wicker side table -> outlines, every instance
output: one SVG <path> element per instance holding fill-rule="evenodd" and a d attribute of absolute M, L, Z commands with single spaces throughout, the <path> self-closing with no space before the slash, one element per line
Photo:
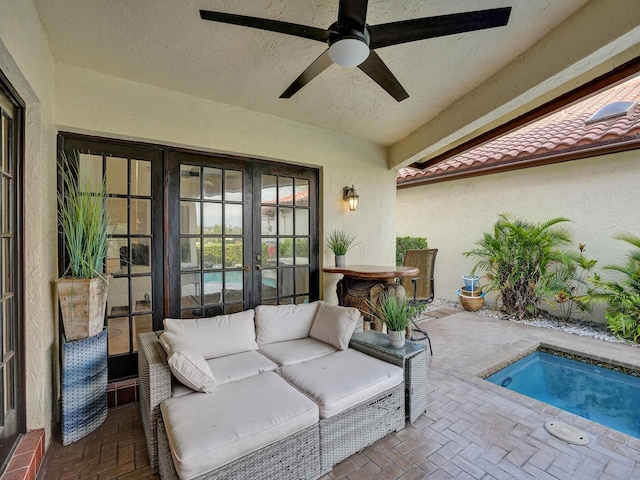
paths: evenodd
<path fill-rule="evenodd" d="M 353 334 L 350 343 L 350 347 L 374 357 L 388 362 L 403 368 L 405 380 L 405 407 L 406 421 L 411 424 L 427 409 L 427 358 L 425 345 L 420 343 L 407 340 L 403 348 L 395 348 L 390 346 L 388 336 L 380 332 L 371 330 Z"/>
<path fill-rule="evenodd" d="M 82 438 L 92 432 L 102 424 L 106 418 L 108 409 L 107 398 L 107 328 L 99 334 L 88 338 L 70 342 L 66 342 L 63 335 L 60 342 L 61 348 L 61 420 L 62 442 L 65 446 Z"/>

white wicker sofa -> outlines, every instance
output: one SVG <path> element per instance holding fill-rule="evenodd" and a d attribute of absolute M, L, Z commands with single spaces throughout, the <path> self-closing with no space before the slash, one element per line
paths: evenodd
<path fill-rule="evenodd" d="M 316 478 L 332 469 L 334 465 L 391 432 L 403 429 L 405 420 L 404 375 L 401 368 L 348 347 L 354 330 L 363 328 L 358 309 L 335 306 L 321 301 L 302 305 L 260 306 L 253 310 L 206 319 L 189 320 L 165 319 L 165 331 L 139 335 L 139 373 L 141 413 L 152 468 L 158 468 L 162 479 L 259 478 L 285 479 Z"/>

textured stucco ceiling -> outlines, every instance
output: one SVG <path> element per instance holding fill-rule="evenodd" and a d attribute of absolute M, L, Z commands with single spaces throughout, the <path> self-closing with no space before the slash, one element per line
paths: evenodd
<path fill-rule="evenodd" d="M 489 8 L 514 6 L 508 26 L 388 47 L 377 51 L 411 96 L 399 104 L 358 69 L 346 69 L 333 65 L 290 99 L 277 98 L 284 90 L 326 47 L 321 43 L 287 35 L 200 20 L 199 9 L 250 15 L 325 28 L 336 20 L 338 0 L 34 0 L 56 61 L 107 74 L 187 93 L 199 97 L 305 123 L 389 146 L 394 145 L 436 117 L 454 102 L 506 67 L 585 5 L 588 0 L 370 0 L 366 22 L 372 25 L 400 20 Z"/>

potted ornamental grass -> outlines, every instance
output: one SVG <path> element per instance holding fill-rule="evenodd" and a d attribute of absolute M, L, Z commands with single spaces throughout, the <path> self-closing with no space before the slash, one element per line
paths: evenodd
<path fill-rule="evenodd" d="M 377 302 L 369 302 L 369 307 L 373 316 L 387 326 L 390 346 L 398 348 L 404 346 L 406 330 L 414 319 L 424 310 L 425 305 L 419 302 L 407 299 L 406 296 L 399 296 L 389 292 L 384 292 L 379 298 Z"/>
<path fill-rule="evenodd" d="M 59 172 L 62 188 L 58 193 L 58 221 L 64 244 L 68 265 L 62 277 L 56 280 L 58 294 L 66 339 L 72 341 L 97 335 L 103 331 L 108 285 L 108 278 L 103 272 L 103 264 L 107 253 L 109 214 L 106 202 L 106 181 L 94 182 L 78 173 L 78 154 L 73 162 L 61 151 L 61 162 Z"/>
<path fill-rule="evenodd" d="M 334 254 L 335 256 L 335 267 L 344 267 L 346 263 L 345 257 L 347 252 L 354 246 L 357 245 L 355 235 L 350 235 L 342 230 L 333 230 L 327 235 L 326 239 L 327 245 Z"/>

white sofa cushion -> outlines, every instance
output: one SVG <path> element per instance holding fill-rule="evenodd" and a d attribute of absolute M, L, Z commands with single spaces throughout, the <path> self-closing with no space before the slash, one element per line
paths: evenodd
<path fill-rule="evenodd" d="M 178 397 L 187 395 L 195 393 L 194 390 L 186 386 L 175 379 L 172 379 L 171 390 L 171 397 Z"/>
<path fill-rule="evenodd" d="M 164 332 L 160 337 L 160 342 L 167 353 L 168 357 L 168 364 L 173 375 L 184 385 L 195 391 L 207 393 L 214 391 L 217 382 L 203 356 L 186 342 L 176 335 L 169 332 Z"/>
<path fill-rule="evenodd" d="M 282 377 L 318 404 L 321 418 L 331 417 L 395 386 L 404 381 L 403 370 L 401 368 L 352 349 L 347 349 L 313 360 L 289 366 L 283 367 L 278 371 Z"/>
<path fill-rule="evenodd" d="M 290 305 L 260 305 L 255 308 L 255 320 L 258 345 L 280 342 L 308 337 L 317 312 L 320 302 L 313 302 L 308 304 Z"/>
<path fill-rule="evenodd" d="M 244 378 L 266 372 L 273 371 L 279 366 L 263 355 L 254 350 L 249 352 L 244 352 L 206 360 L 206 362 L 219 385 L 233 381 L 240 380 Z"/>
<path fill-rule="evenodd" d="M 175 466 L 179 477 L 184 480 L 192 479 L 315 424 L 319 418 L 317 405 L 273 372 L 270 372 L 221 385 L 211 394 L 196 393 L 178 398 L 167 399 L 160 406 Z"/>
<path fill-rule="evenodd" d="M 164 327 L 166 331 L 174 333 L 190 344 L 207 359 L 248 351 L 257 350 L 258 348 L 255 338 L 254 309 L 241 312 L 208 318 L 190 319 L 178 319 L 164 318 Z"/>
<path fill-rule="evenodd" d="M 289 365 L 313 359 L 336 352 L 336 348 L 332 345 L 309 337 L 300 339 L 262 345 L 261 344 L 258 351 L 280 366 Z"/>
<path fill-rule="evenodd" d="M 360 312 L 357 308 L 332 305 L 325 302 L 321 302 L 310 332 L 310 337 L 331 344 L 340 350 L 344 350 L 348 348 L 349 342 L 360 316 Z"/>

